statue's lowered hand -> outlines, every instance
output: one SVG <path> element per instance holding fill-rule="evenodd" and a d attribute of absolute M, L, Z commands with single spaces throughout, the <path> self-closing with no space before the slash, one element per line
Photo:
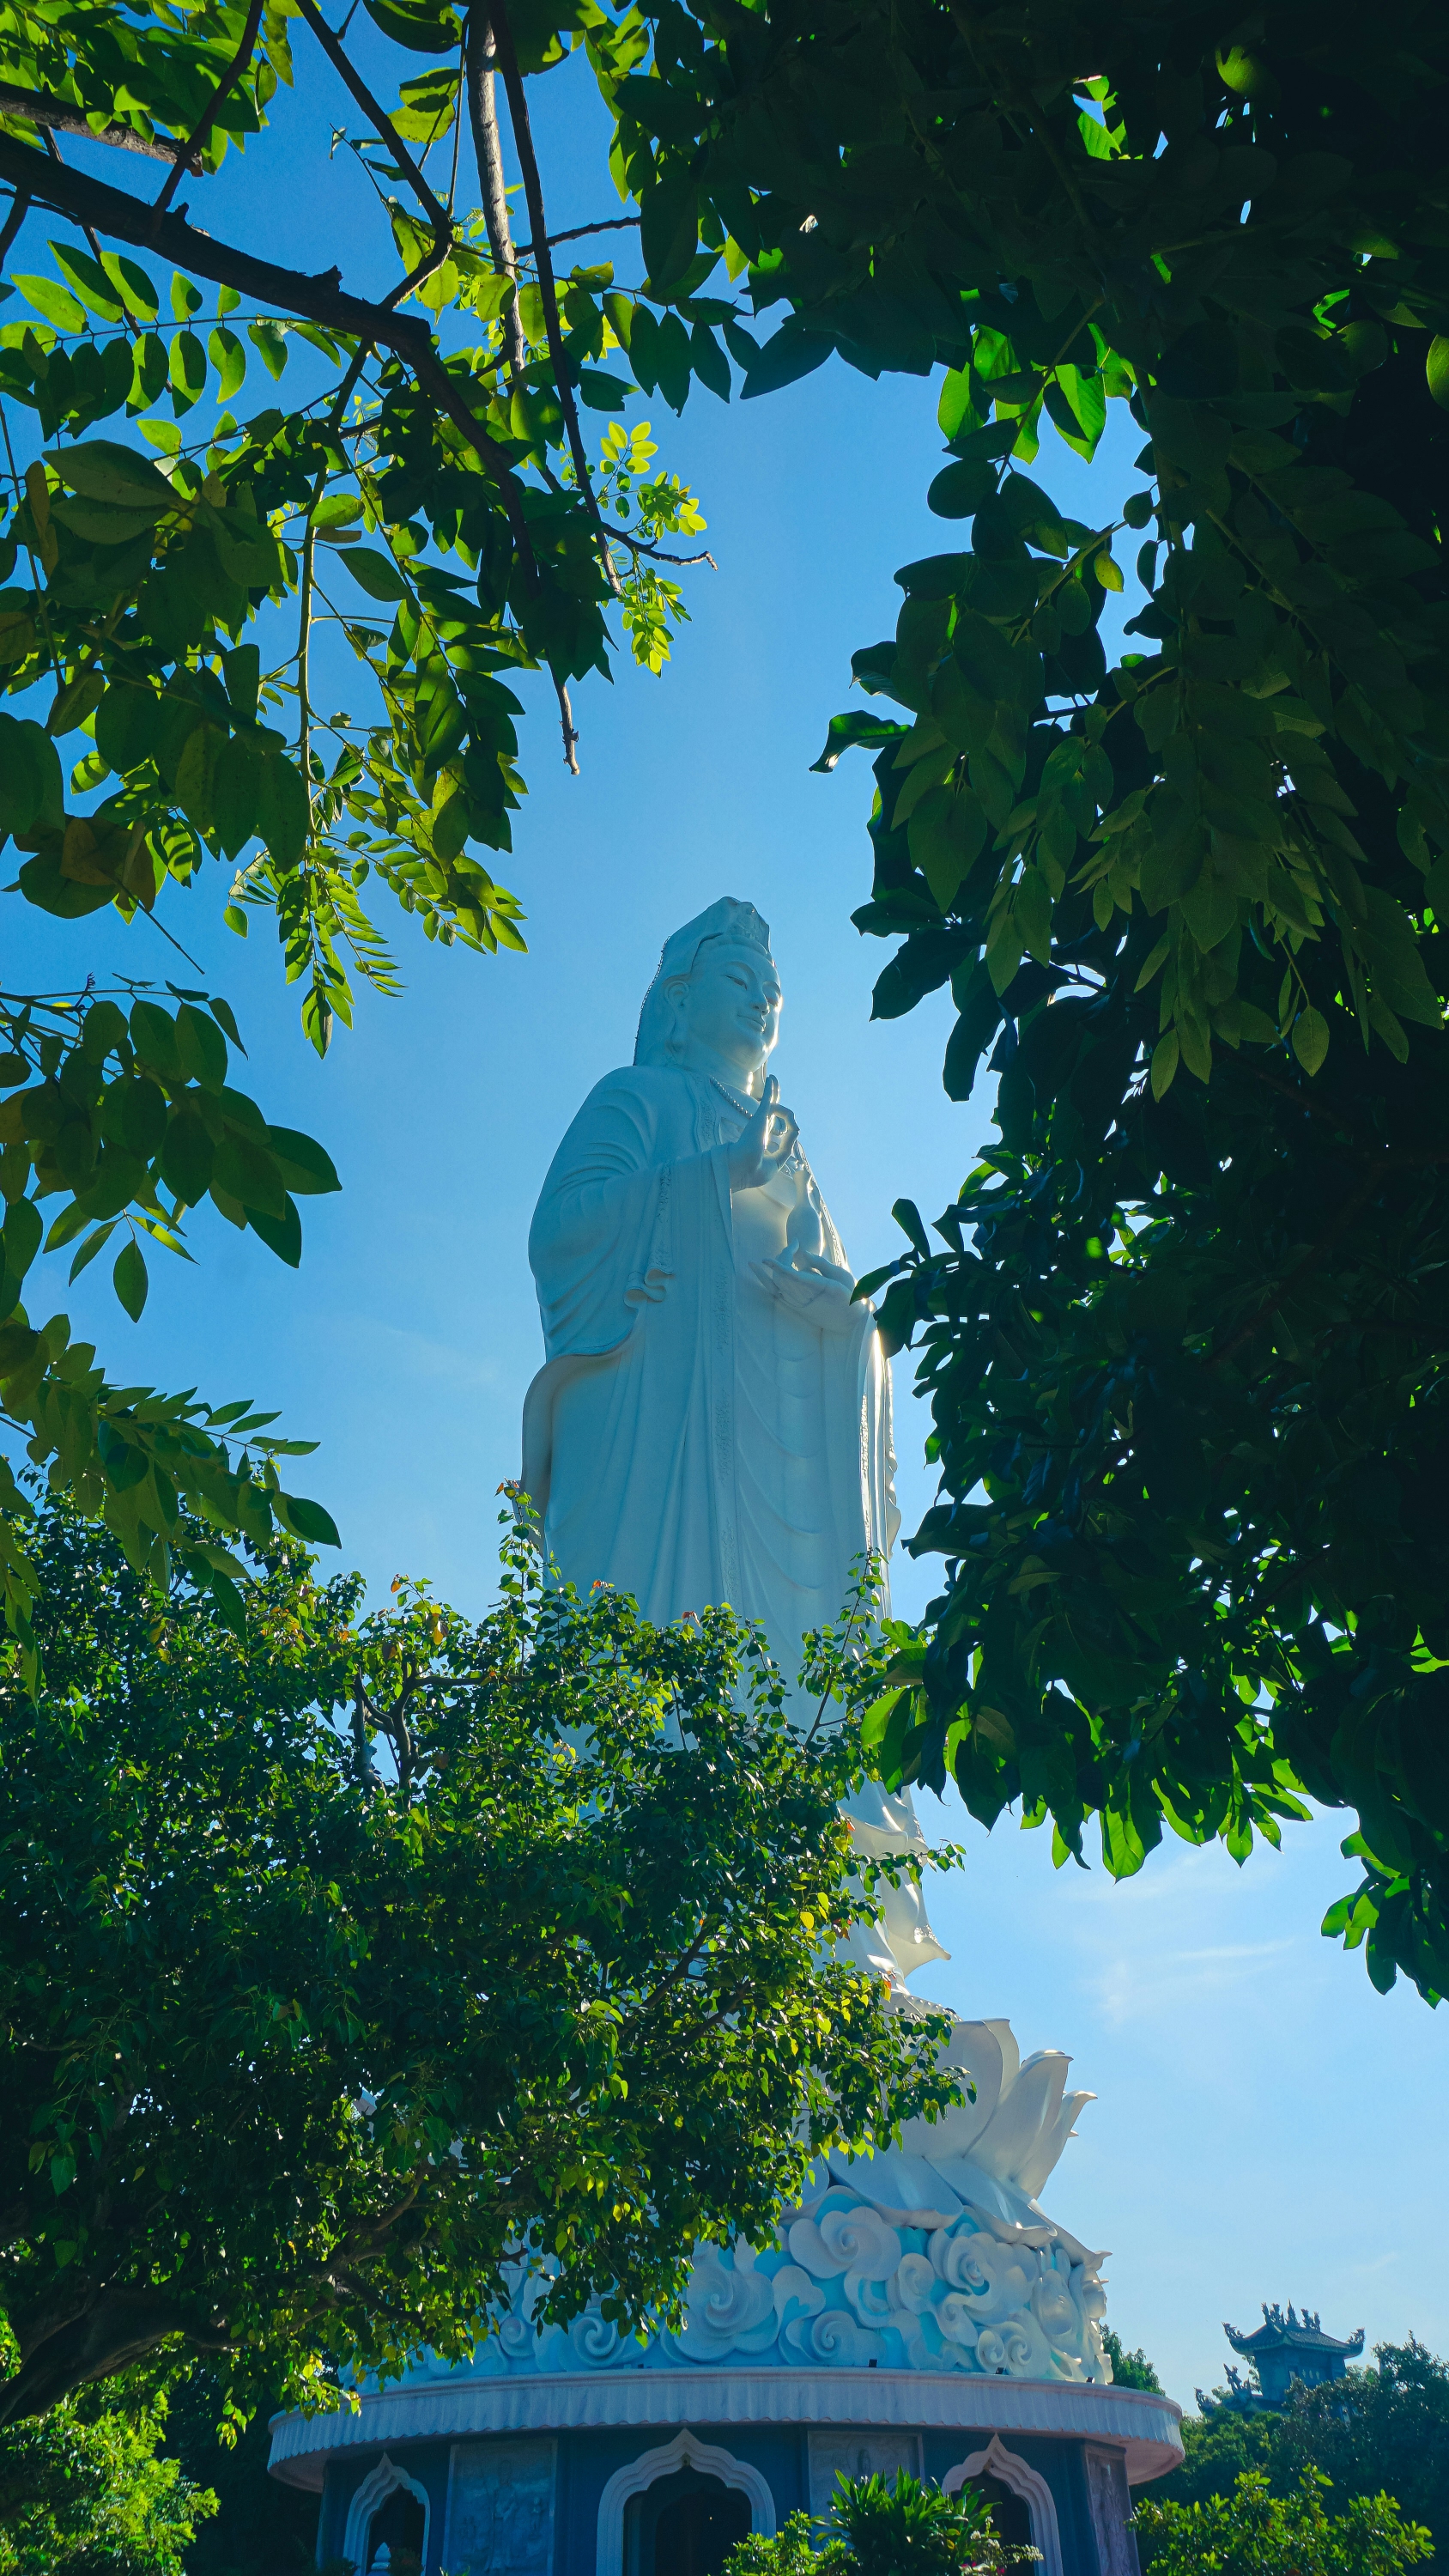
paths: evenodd
<path fill-rule="evenodd" d="M 753 1275 L 776 1298 L 826 1332 L 845 1332 L 851 1328 L 855 1311 L 852 1305 L 854 1279 L 848 1270 L 820 1256 L 798 1255 L 793 1262 L 788 1251 L 773 1260 L 759 1260 L 752 1265 Z"/>
<path fill-rule="evenodd" d="M 763 1099 L 735 1143 L 728 1150 L 731 1189 L 741 1191 L 766 1185 L 791 1158 L 798 1140 L 798 1125 L 792 1112 L 780 1102 L 778 1082 L 772 1076 L 766 1082 Z"/>

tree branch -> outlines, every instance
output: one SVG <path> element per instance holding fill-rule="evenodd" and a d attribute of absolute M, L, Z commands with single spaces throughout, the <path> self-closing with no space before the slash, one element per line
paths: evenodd
<path fill-rule="evenodd" d="M 263 0 L 251 0 L 239 47 L 197 124 L 174 163 L 171 173 L 155 203 L 154 214 L 157 219 L 164 215 L 184 169 L 195 165 L 206 142 L 217 114 L 249 65 L 254 48 L 262 13 Z"/>
<path fill-rule="evenodd" d="M 83 108 L 47 92 L 31 92 L 0 81 L 0 115 L 18 117 L 34 125 L 169 163 L 180 156 L 193 174 L 200 174 L 200 158 L 185 159 L 189 148 L 184 142 L 164 137 L 146 137 L 127 125 L 111 122 L 98 131 L 88 121 Z"/>
<path fill-rule="evenodd" d="M 29 191 L 18 185 L 0 233 L 0 265 L 8 254 L 21 228 L 31 202 Z"/>
<path fill-rule="evenodd" d="M 610 219 L 569 229 L 548 236 L 546 246 L 550 249 L 557 244 L 590 237 L 618 229 L 638 229 L 642 220 L 638 216 Z M 518 254 L 520 258 L 533 255 L 534 245 L 530 242 L 520 246 Z"/>
<path fill-rule="evenodd" d="M 176 266 L 238 289 L 262 304 L 318 322 L 322 327 L 388 346 L 409 366 L 420 388 L 454 421 L 498 486 L 518 551 L 531 578 L 536 578 L 536 566 L 519 487 L 506 452 L 487 434 L 437 353 L 427 324 L 344 293 L 336 268 L 315 277 L 281 268 L 189 226 L 183 211 L 167 214 L 156 228 L 154 209 L 129 195 L 0 135 L 0 177 L 40 204 L 114 238 L 167 254 Z"/>
<path fill-rule="evenodd" d="M 603 523 L 609 537 L 627 546 L 636 557 L 643 556 L 679 567 L 689 567 L 707 562 L 713 570 L 718 568 L 713 555 L 706 550 L 688 558 L 672 554 L 637 537 L 627 530 L 616 528 L 610 523 Z"/>
<path fill-rule="evenodd" d="M 562 341 L 555 281 L 548 249 L 547 222 L 523 79 L 519 71 L 505 0 L 492 0 L 493 39 L 508 98 L 511 121 L 532 227 L 539 284 L 551 360 L 577 482 L 596 529 L 601 563 L 615 598 L 622 594 L 593 486 Z"/>
<path fill-rule="evenodd" d="M 337 268 L 312 276 L 274 265 L 189 226 L 183 209 L 166 215 L 154 230 L 154 207 L 67 165 L 48 162 L 43 155 L 0 133 L 0 176 L 47 208 L 119 240 L 165 252 L 177 266 L 239 290 L 264 305 L 320 323 L 324 328 L 380 341 L 394 348 L 409 364 L 431 345 L 431 333 L 420 319 L 399 316 L 343 292 Z"/>
<path fill-rule="evenodd" d="M 496 107 L 494 67 L 495 49 L 492 22 L 481 0 L 476 0 L 468 15 L 466 33 L 466 86 L 484 219 L 496 271 L 512 280 L 517 289 L 518 263 L 512 240 Z M 516 383 L 526 363 L 526 341 L 515 296 L 503 321 L 509 376 Z"/>

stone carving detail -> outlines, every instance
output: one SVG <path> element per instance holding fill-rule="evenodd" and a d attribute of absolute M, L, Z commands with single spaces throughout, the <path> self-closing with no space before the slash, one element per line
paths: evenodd
<path fill-rule="evenodd" d="M 1088 2491 L 1101 2576 L 1141 2576 L 1136 2537 L 1130 2525 L 1132 2507 L 1123 2464 L 1119 2454 L 1087 2450 L 1086 2459 Z"/>
<path fill-rule="evenodd" d="M 456 2443 L 451 2451 L 444 2563 L 452 2576 L 550 2576 L 553 2561 L 554 2445 L 550 2439 L 527 2439 L 511 2442 L 481 2441 Z"/>
<path fill-rule="evenodd" d="M 932 2127 L 916 2122 L 902 2147 L 869 2160 L 835 2156 L 813 2168 L 810 2190 L 767 2247 L 702 2245 L 688 2281 L 683 2327 L 643 2339 L 624 2337 L 595 2303 L 566 2327 L 534 2328 L 541 2284 L 526 2283 L 467 2369 L 481 2376 L 700 2366 L 950 2371 L 1030 2380 L 1111 2381 L 1100 2329 L 1106 2303 L 1097 2254 L 1047 2217 L 1030 2187 L 1054 2165 L 1082 2094 L 1064 2096 L 1065 2057 L 1046 2051 L 1022 2065 L 1007 2023 L 957 2024 L 947 2054 L 972 2070 L 977 2100 Z M 447 2367 L 424 2361 L 409 2376 L 426 2378 Z"/>
<path fill-rule="evenodd" d="M 855 2430 L 809 2433 L 809 2478 L 811 2515 L 817 2522 L 827 2519 L 839 2480 L 879 2474 L 890 2485 L 901 2469 L 918 2478 L 921 2466 L 921 2444 L 917 2434 Z"/>

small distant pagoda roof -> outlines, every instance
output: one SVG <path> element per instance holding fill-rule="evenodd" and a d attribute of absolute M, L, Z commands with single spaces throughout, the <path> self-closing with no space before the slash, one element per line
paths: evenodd
<path fill-rule="evenodd" d="M 1263 2305 L 1263 2325 L 1246 2333 L 1225 2322 L 1223 2330 L 1232 2348 L 1253 2360 L 1282 2350 L 1317 2351 L 1349 2357 L 1363 2352 L 1365 2333 L 1361 2327 L 1345 2341 L 1323 2332 L 1318 2314 L 1305 2310 L 1299 2316 L 1290 2301 L 1285 2312 L 1278 2303 Z"/>

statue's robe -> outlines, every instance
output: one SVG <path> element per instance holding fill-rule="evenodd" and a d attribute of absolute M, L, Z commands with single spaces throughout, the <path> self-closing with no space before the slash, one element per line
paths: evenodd
<path fill-rule="evenodd" d="M 585 1593 L 596 1579 L 627 1589 L 658 1624 L 720 1601 L 764 1625 L 773 1655 L 793 1674 L 803 1631 L 839 1617 L 855 1562 L 868 1550 L 885 1559 L 896 1533 L 889 1376 L 872 1313 L 821 1293 L 803 1313 L 759 1281 L 752 1265 L 780 1258 L 805 1179 L 798 1171 L 732 1197 L 727 1154 L 744 1121 L 706 1076 L 641 1066 L 609 1074 L 591 1093 L 566 1134 L 546 1179 L 529 1238 L 549 1363 L 529 1394 L 524 1482 L 543 1508 L 546 1544 L 562 1575 Z M 843 1265 L 844 1255 L 826 1217 L 825 1256 Z"/>
<path fill-rule="evenodd" d="M 583 1597 L 600 1580 L 628 1591 L 655 1624 L 722 1602 L 763 1625 L 772 1655 L 793 1680 L 803 1632 L 840 1617 L 858 1562 L 869 1551 L 884 1564 L 896 1535 L 889 1371 L 872 1311 L 824 1290 L 802 1310 L 761 1282 L 754 1265 L 780 1261 L 793 1232 L 843 1268 L 845 1254 L 803 1159 L 761 1188 L 731 1193 L 727 1156 L 745 1117 L 704 1074 L 639 1065 L 609 1074 L 590 1094 L 564 1137 L 545 1182 L 528 1240 L 548 1355 L 525 1403 L 523 1482 L 541 1516 L 547 1554 Z M 863 1930 L 850 1948 L 891 1978 L 945 1954 L 930 1932 L 916 1889 L 881 1890 L 887 1947 Z M 871 1856 L 925 1849 L 909 1797 L 891 1798 L 869 1782 L 849 1805 L 857 1847 Z"/>

